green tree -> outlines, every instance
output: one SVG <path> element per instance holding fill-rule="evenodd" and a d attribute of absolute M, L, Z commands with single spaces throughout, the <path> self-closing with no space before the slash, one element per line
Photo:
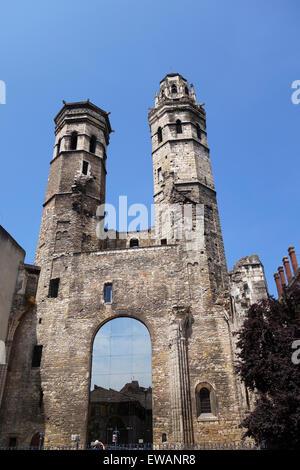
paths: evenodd
<path fill-rule="evenodd" d="M 256 402 L 254 408 L 243 421 L 242 426 L 247 429 L 245 436 L 254 438 L 257 443 L 265 442 L 268 448 L 283 449 L 300 449 L 300 365 L 293 362 L 292 357 L 293 352 L 292 345 L 295 340 L 300 338 L 300 289 L 291 294 L 277 300 L 272 297 L 263 300 L 251 306 L 243 326 L 238 335 L 239 358 L 237 367 L 237 371 L 248 389 L 256 392 Z"/>

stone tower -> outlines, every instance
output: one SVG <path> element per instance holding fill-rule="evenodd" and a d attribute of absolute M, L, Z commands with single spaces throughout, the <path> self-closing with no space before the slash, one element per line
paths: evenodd
<path fill-rule="evenodd" d="M 86 102 L 66 103 L 55 118 L 55 143 L 53 157 L 50 163 L 50 169 L 45 199 L 43 206 L 44 208 L 36 257 L 36 264 L 43 264 L 44 260 L 51 258 L 53 253 L 76 252 L 98 248 L 93 240 L 96 229 L 96 209 L 99 204 L 104 204 L 105 200 L 106 166 L 106 151 L 111 130 L 108 114 L 87 100 Z"/>
<path fill-rule="evenodd" d="M 61 289 L 61 274 L 65 268 L 63 263 L 64 255 L 77 252 L 95 250 L 101 247 L 95 236 L 96 230 L 96 211 L 99 204 L 105 204 L 106 165 L 106 151 L 111 130 L 108 114 L 93 104 L 89 100 L 85 102 L 66 103 L 54 119 L 56 125 L 53 157 L 50 163 L 50 170 L 43 209 L 43 213 L 35 260 L 35 264 L 42 267 L 38 296 L 45 296 L 52 287 Z"/>
<path fill-rule="evenodd" d="M 215 192 L 206 137 L 206 116 L 202 105 L 197 104 L 194 90 L 180 74 L 169 74 L 161 81 L 159 94 L 155 98 L 155 106 L 149 114 L 153 151 L 154 197 L 156 209 L 161 204 L 191 208 L 191 240 L 172 236 L 177 224 L 176 213 L 168 230 L 161 237 L 150 227 L 144 240 L 138 233 L 129 233 L 105 245 L 96 236 L 96 207 L 105 201 L 106 150 L 111 130 L 107 113 L 89 102 L 66 103 L 56 117 L 56 136 L 54 154 L 51 164 L 35 263 L 41 267 L 35 307 L 21 317 L 13 345 L 1 411 L 0 435 L 3 446 L 13 434 L 21 445 L 28 445 L 37 432 L 43 432 L 46 445 L 69 445 L 71 436 L 78 435 L 82 444 L 87 444 L 92 355 L 94 338 L 105 323 L 120 317 L 129 317 L 143 323 L 149 331 L 152 347 L 152 405 L 153 443 L 158 444 L 162 442 L 186 444 L 207 441 L 240 441 L 241 405 L 233 363 L 233 345 L 231 331 L 232 315 L 227 271 Z M 103 293 L 109 284 L 112 294 L 109 301 Z M 133 236 L 135 245 L 128 243 Z"/>
<path fill-rule="evenodd" d="M 155 94 L 155 108 L 150 111 L 149 120 L 152 142 L 154 193 L 155 204 L 175 203 L 179 201 L 184 204 L 201 205 L 203 209 L 202 233 L 198 233 L 197 250 L 205 256 L 214 296 L 228 285 L 227 269 L 213 178 L 206 132 L 206 113 L 202 104 L 197 104 L 194 88 L 179 74 L 173 73 L 167 75 L 160 83 L 159 94 Z M 156 216 L 156 225 L 161 224 Z"/>

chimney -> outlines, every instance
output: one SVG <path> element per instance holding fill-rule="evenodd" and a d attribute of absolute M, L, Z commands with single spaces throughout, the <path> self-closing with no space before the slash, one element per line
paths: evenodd
<path fill-rule="evenodd" d="M 296 259 L 295 248 L 292 246 L 291 245 L 288 249 L 288 251 L 290 258 L 294 274 L 294 276 L 296 275 L 298 268 L 297 257 Z"/>
<path fill-rule="evenodd" d="M 282 288 L 286 287 L 286 281 L 283 267 L 281 266 L 279 266 L 278 269 L 279 274 Z"/>
<path fill-rule="evenodd" d="M 287 278 L 288 284 L 293 278 L 293 277 L 291 269 L 289 260 L 287 256 L 284 256 L 284 258 L 282 258 L 282 261 L 284 265 L 285 274 Z"/>
<path fill-rule="evenodd" d="M 274 276 L 275 281 L 278 295 L 278 297 L 281 297 L 283 293 L 282 287 L 281 285 L 280 278 L 278 273 L 275 273 Z"/>
<path fill-rule="evenodd" d="M 292 274 L 288 257 L 286 255 L 282 260 L 283 262 L 288 283 L 292 280 L 293 277 Z"/>

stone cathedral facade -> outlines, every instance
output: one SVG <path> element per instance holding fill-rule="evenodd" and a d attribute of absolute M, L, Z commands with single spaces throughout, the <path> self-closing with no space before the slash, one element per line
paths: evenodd
<path fill-rule="evenodd" d="M 155 225 L 144 231 L 117 233 L 104 240 L 97 236 L 97 207 L 105 202 L 107 150 L 111 131 L 109 114 L 88 101 L 65 103 L 55 118 L 55 144 L 52 158 L 34 267 L 20 266 L 7 333 L 7 363 L 1 370 L 0 443 L 5 446 L 13 439 L 20 445 L 29 445 L 39 433 L 43 433 L 45 446 L 70 445 L 71 436 L 80 436 L 80 444 L 88 444 L 88 427 L 92 354 L 94 338 L 103 325 L 115 318 L 128 317 L 142 322 L 150 333 L 152 353 L 152 434 L 154 443 L 240 442 L 242 434 L 239 424 L 251 405 L 251 400 L 234 372 L 235 340 L 233 332 L 239 329 L 249 305 L 268 294 L 262 264 L 256 254 L 243 258 L 228 273 L 226 262 L 206 132 L 206 113 L 202 105 L 197 103 L 194 88 L 179 74 L 171 73 L 161 81 L 154 108 L 150 108 L 149 121 L 152 144 L 154 194 L 155 207 L 186 206 L 191 210 L 191 236 L 176 238 L 176 215 L 168 225 L 164 225 L 164 212 L 157 211 Z M 98 387 L 94 395 L 106 395 Z M 105 298 L 105 290 L 108 285 L 110 298 Z M 119 400 L 117 390 L 113 400 Z M 135 409 L 140 410 L 136 399 Z"/>

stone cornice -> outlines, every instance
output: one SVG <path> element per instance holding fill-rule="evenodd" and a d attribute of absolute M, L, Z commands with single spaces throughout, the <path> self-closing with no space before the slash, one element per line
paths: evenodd
<path fill-rule="evenodd" d="M 177 111 L 188 110 L 193 112 L 199 116 L 202 119 L 206 120 L 206 113 L 204 109 L 199 105 L 195 104 L 190 101 L 186 99 L 180 99 L 177 103 L 171 100 L 167 100 L 156 108 L 152 109 L 148 114 L 149 124 L 155 117 L 160 118 L 163 114 Z"/>
<path fill-rule="evenodd" d="M 108 117 L 109 113 L 106 112 L 92 103 L 88 100 L 87 101 L 79 102 L 72 102 L 68 103 L 64 102 L 63 101 L 64 105 L 55 117 L 54 120 L 57 125 L 59 120 L 60 119 L 65 111 L 74 109 L 80 109 L 80 108 L 84 109 L 88 108 L 93 111 L 104 117 L 107 125 L 108 131 L 111 132 L 112 130 L 110 124 L 109 118 Z"/>
<path fill-rule="evenodd" d="M 44 207 L 53 199 L 58 196 L 71 196 L 75 193 L 71 192 L 67 192 L 61 193 L 63 192 L 59 192 L 54 194 L 43 203 L 43 207 Z M 100 199 L 95 197 L 88 194 L 84 194 L 84 196 L 95 200 L 96 201 L 97 201 L 100 205 L 101 201 Z"/>
<path fill-rule="evenodd" d="M 93 156 L 96 158 L 100 159 L 104 170 L 106 175 L 107 173 L 107 171 L 104 162 L 105 159 L 106 161 L 106 155 L 104 160 L 103 157 L 101 157 L 95 154 L 85 150 L 81 150 L 77 149 L 79 150 L 66 150 L 60 151 L 58 155 L 57 155 L 50 161 L 50 165 L 61 156 L 72 156 L 70 155 L 74 153 L 78 153 L 82 152 L 89 155 Z"/>
<path fill-rule="evenodd" d="M 199 144 L 209 152 L 210 150 L 208 146 L 204 144 L 198 139 L 192 136 L 188 137 L 182 138 L 174 138 L 163 141 L 156 149 L 152 151 L 152 155 L 158 150 L 162 148 L 165 145 L 171 142 L 173 143 L 176 142 L 187 141 L 191 141 L 191 140 Z"/>

